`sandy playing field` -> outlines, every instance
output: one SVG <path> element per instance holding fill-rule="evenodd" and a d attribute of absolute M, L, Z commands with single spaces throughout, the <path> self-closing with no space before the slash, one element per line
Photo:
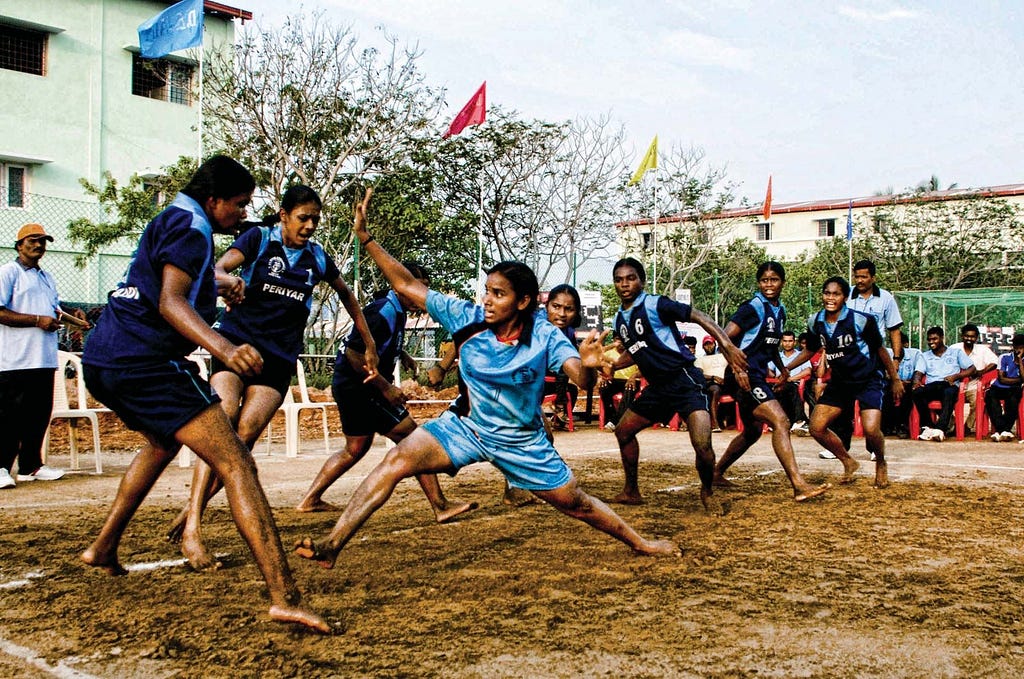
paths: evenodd
<path fill-rule="evenodd" d="M 436 525 L 416 482 L 406 481 L 342 553 L 333 572 L 293 556 L 290 561 L 308 603 L 337 626 L 334 636 L 320 636 L 269 621 L 263 583 L 219 496 L 206 520 L 208 544 L 227 564 L 221 571 L 192 573 L 163 535 L 189 491 L 190 471 L 173 465 L 163 476 L 125 535 L 121 555 L 131 574 L 115 579 L 81 565 L 77 557 L 100 526 L 131 451 L 107 453 L 103 475 L 80 473 L 58 482 L 25 484 L 0 492 L 0 675 L 14 677 L 296 677 L 405 676 L 486 677 L 899 677 L 1020 676 L 1024 668 L 1024 444 L 889 442 L 891 489 L 873 490 L 861 439 L 854 442 L 863 466 L 856 484 L 837 488 L 822 500 L 796 505 L 765 438 L 734 467 L 732 477 L 743 489 L 719 493 L 725 512 L 714 517 L 701 510 L 687 435 L 662 429 L 641 434 L 641 486 L 648 504 L 619 509 L 644 534 L 677 540 L 684 548 L 683 558 L 639 558 L 619 543 L 540 504 L 513 509 L 500 503 L 501 476 L 489 466 L 477 465 L 442 483 L 450 498 L 479 501 L 480 508 L 451 525 Z M 323 536 L 337 518 L 334 514 L 301 514 L 292 510 L 325 457 L 310 428 L 298 459 L 256 449 L 260 472 L 286 545 L 303 535 Z M 604 498 L 620 490 L 622 477 L 614 436 L 593 426 L 557 436 L 557 445 L 585 488 Z M 798 461 L 811 481 L 837 480 L 841 465 L 817 458 L 813 440 L 795 439 Z M 380 444 L 325 499 L 341 504 L 384 449 Z M 733 433 L 715 435 L 719 453 Z"/>

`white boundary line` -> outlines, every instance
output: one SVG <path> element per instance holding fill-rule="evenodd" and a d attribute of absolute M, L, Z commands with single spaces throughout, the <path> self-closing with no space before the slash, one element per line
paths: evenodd
<path fill-rule="evenodd" d="M 77 670 L 65 664 L 66 660 L 71 660 L 75 658 L 68 658 L 61 660 L 55 665 L 50 665 L 33 650 L 16 644 L 0 637 L 0 651 L 8 655 L 22 660 L 27 664 L 37 669 L 60 679 L 99 679 L 99 677 Z"/>

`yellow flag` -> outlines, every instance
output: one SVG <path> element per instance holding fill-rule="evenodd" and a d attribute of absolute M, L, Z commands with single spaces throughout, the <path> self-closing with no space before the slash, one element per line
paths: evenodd
<path fill-rule="evenodd" d="M 641 181 L 644 174 L 647 170 L 657 168 L 657 136 L 656 134 L 636 171 L 627 185 L 634 185 Z"/>

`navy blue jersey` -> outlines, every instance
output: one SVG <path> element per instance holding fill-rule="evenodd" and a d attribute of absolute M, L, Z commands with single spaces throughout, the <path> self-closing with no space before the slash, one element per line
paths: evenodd
<path fill-rule="evenodd" d="M 881 367 L 877 352 L 882 345 L 882 337 L 874 316 L 844 306 L 835 323 L 826 323 L 824 309 L 809 317 L 808 328 L 811 335 L 808 341 L 808 350 L 816 351 L 823 346 L 832 375 L 832 381 L 864 382 L 876 378 Z"/>
<path fill-rule="evenodd" d="M 772 304 L 762 293 L 757 292 L 753 298 L 740 306 L 730 320 L 744 332 L 739 341 L 738 347 L 746 354 L 748 365 L 748 373 L 751 379 L 765 380 L 767 376 L 769 363 L 773 363 L 779 351 L 780 341 L 786 319 L 785 307 L 780 303 Z"/>
<path fill-rule="evenodd" d="M 695 357 L 684 343 L 676 322 L 684 323 L 690 321 L 691 307 L 663 296 L 643 293 L 634 302 L 629 310 L 619 309 L 616 315 L 614 325 L 616 335 L 623 343 L 645 379 L 653 383 L 675 378 L 683 371 L 693 366 Z"/>
<path fill-rule="evenodd" d="M 391 290 L 383 297 L 365 306 L 363 312 L 375 343 L 378 354 L 378 373 L 390 381 L 393 377 L 403 344 L 407 316 L 395 292 Z M 366 349 L 364 339 L 354 327 L 346 340 L 345 346 L 337 355 L 335 369 L 336 379 L 357 384 L 363 383 L 364 376 L 357 373 L 345 355 L 345 350 L 349 349 L 362 356 Z"/>
<path fill-rule="evenodd" d="M 193 281 L 187 293 L 188 301 L 206 322 L 212 323 L 216 316 L 216 290 L 214 275 L 212 228 L 201 206 L 193 199 L 180 193 L 170 205 L 155 217 L 145 229 L 123 279 L 109 296 L 108 302 L 86 344 L 82 362 L 99 367 L 116 367 L 184 357 L 196 349 L 196 343 L 180 335 L 160 314 L 159 304 L 164 266 L 173 265 L 188 274 Z"/>
<path fill-rule="evenodd" d="M 310 241 L 302 248 L 294 249 L 284 246 L 280 226 L 248 229 L 230 247 L 241 252 L 245 258 L 240 274 L 246 285 L 244 301 L 223 314 L 215 328 L 238 341 L 250 343 L 262 353 L 266 353 L 293 364 L 303 348 L 303 335 L 311 308 L 314 288 L 322 281 L 333 282 L 341 275 L 336 265 L 318 244 Z"/>

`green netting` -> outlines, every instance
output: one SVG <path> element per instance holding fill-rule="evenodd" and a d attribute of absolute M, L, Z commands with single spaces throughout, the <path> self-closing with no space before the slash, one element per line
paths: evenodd
<path fill-rule="evenodd" d="M 983 342 L 997 346 L 1001 350 L 1008 350 L 1011 337 L 1015 330 L 1024 328 L 1024 287 L 1002 287 L 944 290 L 894 291 L 912 347 L 926 347 L 924 334 L 930 326 L 939 326 L 944 329 L 947 345 L 959 341 L 959 328 L 970 321 L 980 327 Z"/>

